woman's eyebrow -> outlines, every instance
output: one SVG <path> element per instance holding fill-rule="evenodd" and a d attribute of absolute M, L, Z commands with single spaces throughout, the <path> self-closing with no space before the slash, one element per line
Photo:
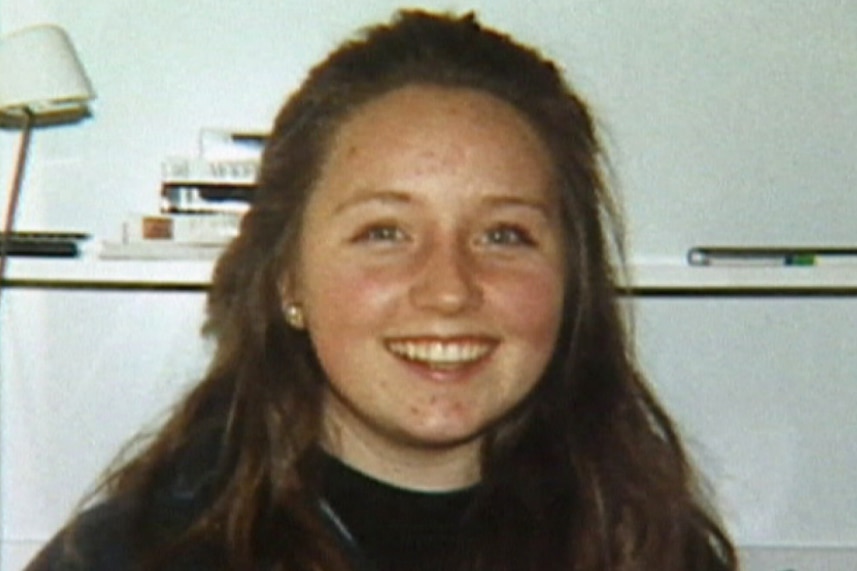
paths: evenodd
<path fill-rule="evenodd" d="M 391 190 L 364 190 L 355 193 L 336 205 L 333 211 L 335 215 L 359 206 L 372 203 L 391 204 L 409 204 L 414 201 L 410 194 L 401 191 Z"/>
<path fill-rule="evenodd" d="M 505 208 L 509 207 L 530 209 L 535 211 L 542 216 L 549 219 L 553 218 L 553 210 L 546 200 L 510 195 L 498 195 L 496 196 L 487 196 L 483 201 L 486 205 L 492 208 Z"/>

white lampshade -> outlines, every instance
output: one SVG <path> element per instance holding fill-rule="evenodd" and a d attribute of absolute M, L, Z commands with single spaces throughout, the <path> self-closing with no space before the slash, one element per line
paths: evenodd
<path fill-rule="evenodd" d="M 45 24 L 29 27 L 12 33 L 0 39 L 0 122 L 20 122 L 28 111 L 36 123 L 49 122 L 80 118 L 88 113 L 87 103 L 95 95 L 91 84 L 67 34 L 58 26 Z"/>

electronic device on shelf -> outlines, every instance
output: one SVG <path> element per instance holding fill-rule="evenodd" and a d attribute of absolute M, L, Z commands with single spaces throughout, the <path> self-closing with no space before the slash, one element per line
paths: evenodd
<path fill-rule="evenodd" d="M 49 257 L 77 257 L 80 253 L 80 246 L 82 242 L 90 238 L 90 234 L 79 232 L 53 231 L 14 231 L 10 233 L 0 232 L 0 254 L 12 256 Z"/>

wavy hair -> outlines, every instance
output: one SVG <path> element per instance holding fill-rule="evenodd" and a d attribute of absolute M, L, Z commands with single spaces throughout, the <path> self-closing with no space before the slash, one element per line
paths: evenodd
<path fill-rule="evenodd" d="M 288 328 L 281 309 L 281 280 L 295 262 L 303 212 L 338 127 L 365 103 L 402 86 L 421 84 L 483 91 L 513 106 L 532 125 L 550 152 L 560 199 L 568 270 L 563 321 L 554 354 L 536 389 L 514 413 L 487 435 L 482 455 L 483 479 L 473 514 L 471 559 L 462 568 L 487 571 L 531 571 L 736 570 L 734 547 L 708 505 L 674 427 L 637 368 L 615 283 L 623 265 L 621 221 L 606 183 L 605 157 L 591 112 L 554 63 L 506 35 L 481 25 L 472 14 L 459 16 L 403 10 L 390 23 L 366 29 L 322 61 L 278 113 L 263 156 L 257 194 L 236 238 L 218 262 L 209 294 L 205 332 L 217 342 L 210 368 L 148 447 L 108 479 L 109 494 L 139 498 L 143 507 L 164 482 L 179 478 L 206 499 L 169 539 L 139 516 L 140 549 L 154 561 L 205 545 L 224 545 L 230 567 L 255 569 L 264 561 L 286 571 L 342 571 L 348 567 L 325 531 L 316 507 L 318 477 L 312 457 L 321 432 L 321 402 L 326 382 L 306 334 Z M 289 541 L 269 541 L 285 535 Z"/>

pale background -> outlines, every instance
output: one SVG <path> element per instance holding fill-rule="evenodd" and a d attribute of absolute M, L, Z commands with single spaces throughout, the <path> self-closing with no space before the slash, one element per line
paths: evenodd
<path fill-rule="evenodd" d="M 413 2 L 424 7 L 478 11 L 483 20 L 542 48 L 567 68 L 570 79 L 592 103 L 602 123 L 628 214 L 634 260 L 681 259 L 689 246 L 704 243 L 857 245 L 857 2 L 846 0 L 536 0 Z M 642 361 L 668 406 L 672 409 L 713 486 L 735 539 L 746 549 L 749 571 L 857 569 L 857 451 L 857 356 L 857 301 L 853 298 L 685 298 L 640 300 L 638 323 Z M 117 239 L 126 214 L 157 210 L 160 160 L 169 155 L 193 154 L 201 127 L 266 129 L 286 94 L 297 86 L 309 67 L 355 28 L 386 18 L 402 3 L 382 0 L 185 0 L 0 0 L 0 30 L 4 34 L 34 23 L 57 22 L 70 32 L 98 93 L 92 119 L 80 125 L 36 132 L 18 221 L 21 228 L 85 230 L 105 239 Z M 73 291 L 14 289 L 4 301 L 0 333 L 0 521 L 3 571 L 17 569 L 62 523 L 121 444 L 159 415 L 205 366 L 205 348 L 197 335 L 204 299 L 198 293 Z M 0 182 L 4 198 L 17 145 L 17 133 L 0 131 Z"/>

